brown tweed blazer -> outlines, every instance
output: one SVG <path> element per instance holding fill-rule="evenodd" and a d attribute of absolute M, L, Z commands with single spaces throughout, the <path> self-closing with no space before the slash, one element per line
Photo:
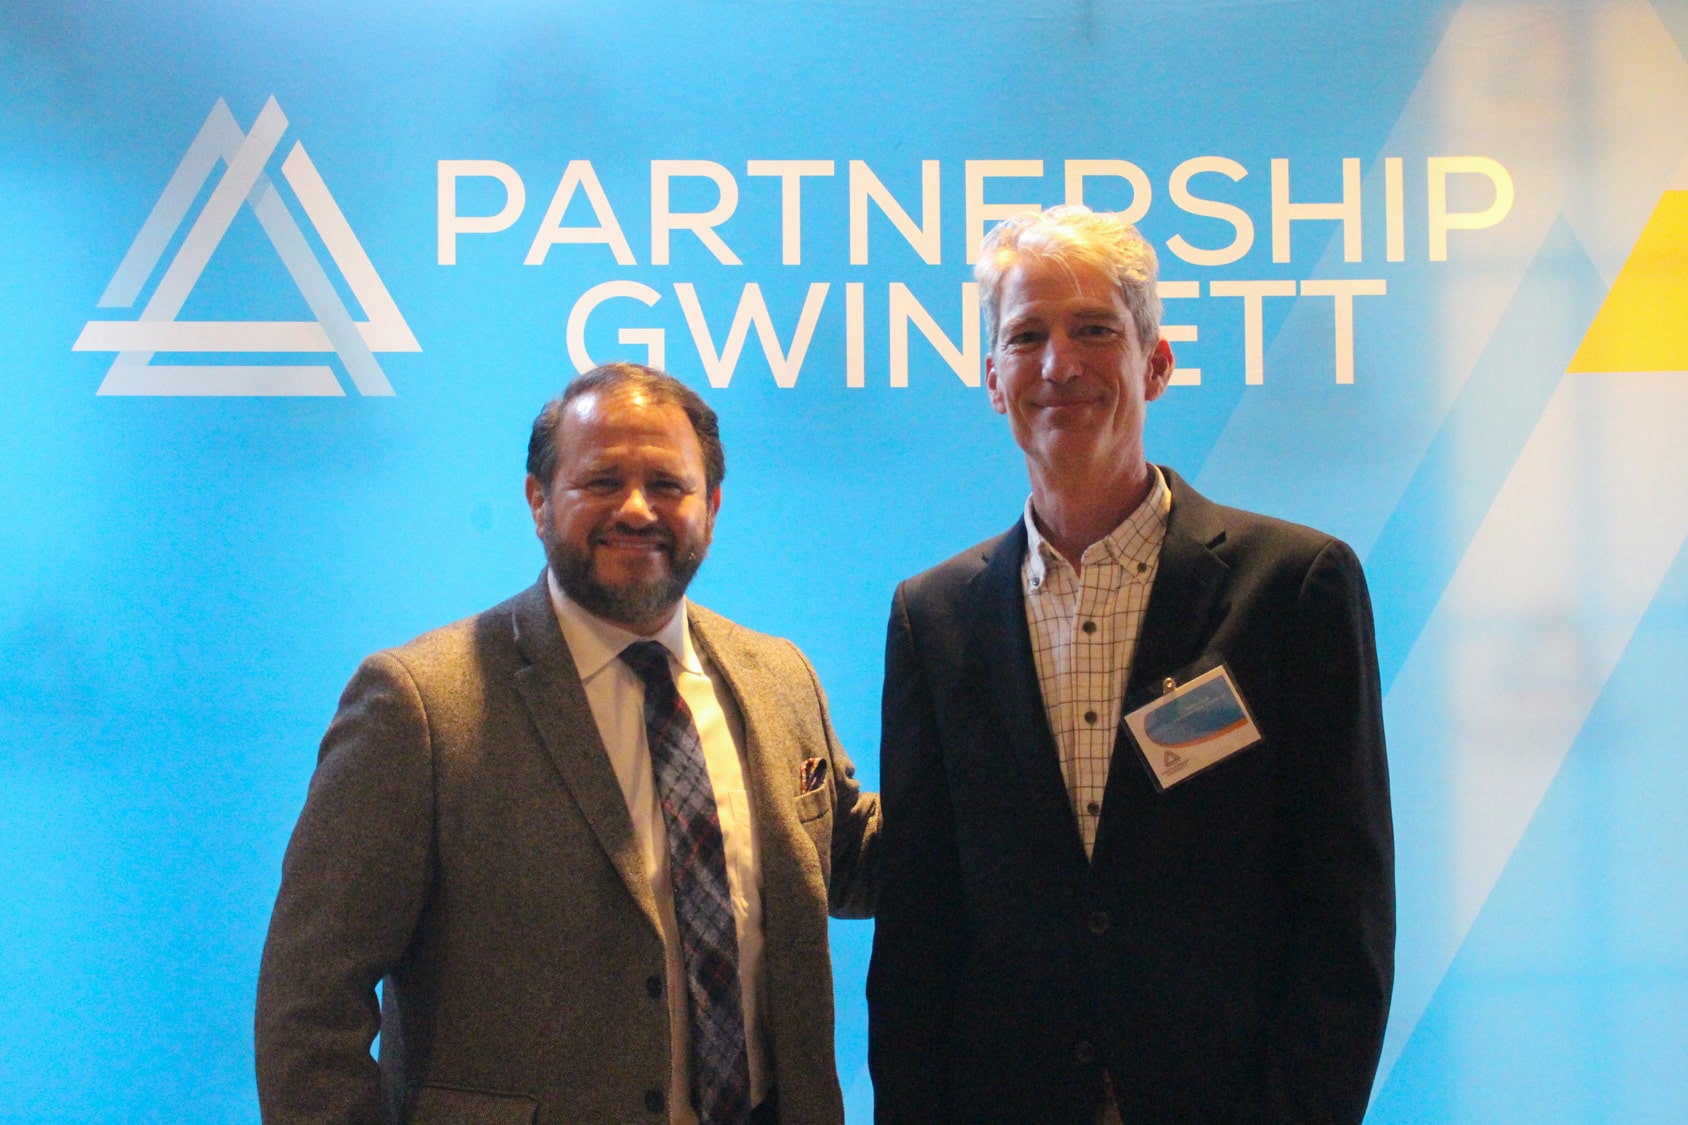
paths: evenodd
<path fill-rule="evenodd" d="M 662 941 L 634 830 L 542 580 L 498 607 L 367 659 L 352 679 L 324 739 L 303 812 L 290 842 L 261 967 L 256 1014 L 256 1065 L 265 1122 L 542 1122 L 552 1125 L 665 1124 L 670 1058 Z M 878 801 L 857 786 L 812 668 L 791 642 L 749 631 L 695 605 L 689 611 L 694 640 L 724 674 L 744 718 L 748 776 L 764 881 L 766 1024 L 784 1125 L 841 1122 L 842 1103 L 835 1067 L 827 915 L 867 917 L 874 904 Z M 829 759 L 824 786 L 799 797 L 800 766 L 807 757 Z M 369 1053 L 379 1031 L 379 1064 Z"/>

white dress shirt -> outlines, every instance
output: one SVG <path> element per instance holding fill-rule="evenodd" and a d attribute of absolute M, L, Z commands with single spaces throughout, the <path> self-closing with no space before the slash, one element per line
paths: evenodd
<path fill-rule="evenodd" d="M 643 681 L 618 657 L 625 646 L 645 638 L 595 616 L 564 595 L 553 574 L 546 579 L 558 621 L 582 680 L 591 711 L 627 805 L 659 915 L 666 952 L 666 986 L 672 1046 L 669 1107 L 670 1125 L 696 1125 L 697 1117 L 690 1103 L 689 1023 L 684 972 L 670 876 L 665 825 L 655 785 L 644 718 Z M 719 817 L 736 925 L 752 1105 L 760 1104 L 771 1086 L 763 1028 L 761 875 L 755 825 L 746 788 L 743 720 L 721 674 L 693 646 L 683 598 L 669 623 L 651 638 L 667 647 L 677 688 L 697 726 Z"/>
<path fill-rule="evenodd" d="M 1021 575 L 1033 652 L 1046 714 L 1057 746 L 1063 776 L 1087 856 L 1093 852 L 1124 696 L 1141 627 L 1156 574 L 1171 503 L 1170 492 L 1158 468 L 1150 464 L 1153 479 L 1148 496 L 1114 531 L 1082 552 L 1080 573 L 1042 536 L 1029 498 L 1024 515 L 1029 544 Z"/>

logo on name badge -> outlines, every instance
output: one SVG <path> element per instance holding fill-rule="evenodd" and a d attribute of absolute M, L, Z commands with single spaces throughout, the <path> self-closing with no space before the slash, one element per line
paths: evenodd
<path fill-rule="evenodd" d="M 272 96 L 246 133 L 222 99 L 218 99 L 128 250 L 97 306 L 104 309 L 132 309 L 153 279 L 203 189 L 221 165 L 222 172 L 135 319 L 90 319 L 72 350 L 118 353 L 97 393 L 101 395 L 343 396 L 346 392 L 331 366 L 278 361 L 274 357 L 334 353 L 360 396 L 391 396 L 394 392 L 374 353 L 422 351 L 417 341 L 302 144 L 295 141 L 280 164 L 280 184 L 266 172 L 289 122 Z M 179 314 L 242 207 L 251 209 L 314 319 L 299 321 L 182 320 Z M 283 182 L 367 320 L 355 320 L 279 187 Z M 158 353 L 246 355 L 252 362 L 183 364 L 153 362 Z"/>
<path fill-rule="evenodd" d="M 1164 790 L 1259 742 L 1261 737 L 1226 666 L 1221 664 L 1183 685 L 1168 679 L 1159 698 L 1124 716 L 1122 720 L 1137 745 L 1158 784 Z"/>

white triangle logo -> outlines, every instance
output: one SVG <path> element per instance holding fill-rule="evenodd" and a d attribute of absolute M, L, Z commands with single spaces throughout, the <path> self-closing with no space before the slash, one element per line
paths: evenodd
<path fill-rule="evenodd" d="M 219 98 L 99 300 L 100 308 L 132 308 L 220 159 L 226 170 L 190 227 L 137 320 L 89 320 L 72 350 L 119 352 L 98 392 L 102 395 L 342 395 L 346 392 L 330 367 L 321 365 L 253 364 L 166 365 L 151 362 L 155 353 L 336 353 L 359 394 L 391 396 L 394 391 L 372 353 L 422 350 L 302 145 L 295 142 L 280 171 L 368 320 L 355 322 L 291 211 L 265 170 L 288 125 L 274 97 L 268 100 L 248 134 L 243 132 L 223 100 Z M 316 319 L 308 321 L 181 321 L 177 316 L 243 203 L 250 206 Z"/>

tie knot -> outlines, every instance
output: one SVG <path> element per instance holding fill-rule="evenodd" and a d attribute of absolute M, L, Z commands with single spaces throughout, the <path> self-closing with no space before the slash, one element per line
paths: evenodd
<path fill-rule="evenodd" d="M 668 666 L 668 649 L 658 641 L 643 640 L 632 643 L 622 650 L 619 656 L 639 677 L 646 684 L 666 682 L 672 683 L 673 679 Z"/>

